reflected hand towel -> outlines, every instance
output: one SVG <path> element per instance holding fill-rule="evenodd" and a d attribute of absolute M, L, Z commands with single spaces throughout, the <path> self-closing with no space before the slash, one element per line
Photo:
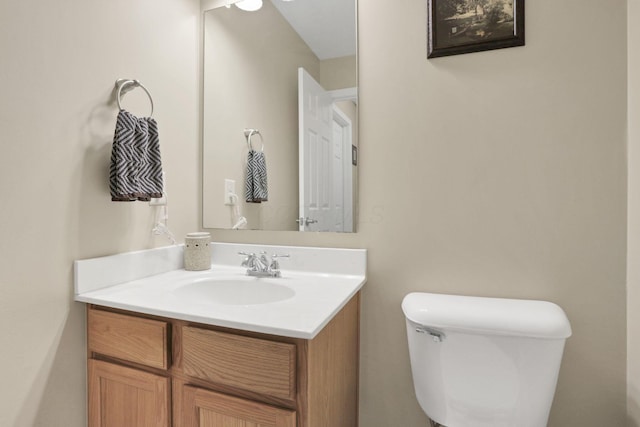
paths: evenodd
<path fill-rule="evenodd" d="M 259 203 L 268 201 L 268 194 L 267 175 L 266 160 L 264 152 L 258 152 L 254 150 L 250 150 L 248 154 L 247 163 L 247 172 L 245 186 L 245 199 L 247 203 Z"/>

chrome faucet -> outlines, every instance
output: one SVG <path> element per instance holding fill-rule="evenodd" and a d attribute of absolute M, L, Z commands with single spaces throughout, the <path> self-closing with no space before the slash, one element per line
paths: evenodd
<path fill-rule="evenodd" d="M 241 265 L 243 267 L 247 267 L 247 275 L 257 277 L 280 277 L 281 273 L 279 269 L 279 263 L 276 258 L 282 258 L 289 257 L 289 254 L 273 254 L 270 259 L 266 251 L 262 251 L 259 256 L 254 253 L 238 252 L 239 255 L 243 255 L 245 257 Z"/>

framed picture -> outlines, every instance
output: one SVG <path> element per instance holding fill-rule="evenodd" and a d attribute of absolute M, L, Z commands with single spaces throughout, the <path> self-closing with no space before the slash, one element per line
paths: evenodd
<path fill-rule="evenodd" d="M 525 27 L 524 16 L 525 0 L 428 0 L 428 47 L 427 58 L 431 58 L 504 48 L 525 45 Z"/>

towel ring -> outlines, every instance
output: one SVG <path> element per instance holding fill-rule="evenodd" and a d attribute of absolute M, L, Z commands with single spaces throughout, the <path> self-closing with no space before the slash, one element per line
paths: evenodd
<path fill-rule="evenodd" d="M 134 88 L 139 87 L 143 89 L 147 95 L 150 101 L 151 107 L 151 112 L 149 117 L 153 117 L 154 105 L 153 100 L 151 95 L 145 86 L 141 84 L 138 80 L 124 79 L 119 79 L 116 81 L 117 93 L 117 104 L 120 110 L 123 110 L 121 103 L 121 96 L 134 89 Z"/>
<path fill-rule="evenodd" d="M 259 130 L 255 129 L 245 129 L 244 133 L 247 140 L 248 149 L 250 150 L 257 151 L 253 149 L 251 138 L 254 134 L 255 134 L 259 136 L 261 140 L 261 149 L 260 151 L 264 152 L 264 140 Z"/>

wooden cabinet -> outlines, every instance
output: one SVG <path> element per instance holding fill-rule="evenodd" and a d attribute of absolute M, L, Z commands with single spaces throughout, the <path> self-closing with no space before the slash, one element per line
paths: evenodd
<path fill-rule="evenodd" d="M 139 370 L 97 360 L 88 360 L 89 407 L 89 425 L 93 427 L 167 427 L 171 426 L 169 416 L 170 390 L 168 378 Z"/>
<path fill-rule="evenodd" d="M 95 306 L 88 306 L 89 427 L 358 427 L 359 293 L 311 340 L 297 339 L 223 328 Z"/>

